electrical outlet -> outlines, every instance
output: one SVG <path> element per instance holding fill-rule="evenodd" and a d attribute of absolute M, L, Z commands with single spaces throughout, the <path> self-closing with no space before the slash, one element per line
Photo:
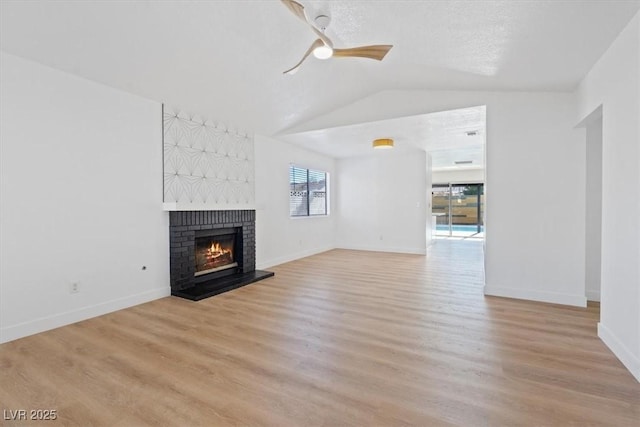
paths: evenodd
<path fill-rule="evenodd" d="M 74 282 L 70 284 L 69 292 L 72 293 L 78 293 L 79 291 L 79 284 L 78 282 Z"/>

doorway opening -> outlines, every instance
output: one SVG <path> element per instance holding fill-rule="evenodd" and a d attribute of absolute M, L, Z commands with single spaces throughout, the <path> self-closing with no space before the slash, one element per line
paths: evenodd
<path fill-rule="evenodd" d="M 429 131 L 424 133 L 426 150 L 430 158 L 431 180 L 429 180 L 427 198 L 429 206 L 427 221 L 428 242 L 434 239 L 484 239 L 485 235 L 486 151 L 487 118 L 485 105 L 476 106 L 430 114 Z"/>

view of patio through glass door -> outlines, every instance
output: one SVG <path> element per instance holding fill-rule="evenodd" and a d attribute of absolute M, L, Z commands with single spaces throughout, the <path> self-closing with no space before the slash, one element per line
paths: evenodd
<path fill-rule="evenodd" d="M 470 183 L 468 184 L 434 184 L 432 188 L 432 214 L 435 221 L 435 236 L 474 237 L 484 237 L 483 217 L 484 213 L 484 183 Z"/>

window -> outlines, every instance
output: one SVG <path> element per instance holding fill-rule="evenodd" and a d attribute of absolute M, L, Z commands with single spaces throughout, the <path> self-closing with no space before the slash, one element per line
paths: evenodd
<path fill-rule="evenodd" d="M 296 217 L 326 215 L 328 214 L 327 205 L 327 173 L 322 171 L 318 171 L 306 169 L 291 165 L 289 174 L 290 176 L 290 217 Z"/>

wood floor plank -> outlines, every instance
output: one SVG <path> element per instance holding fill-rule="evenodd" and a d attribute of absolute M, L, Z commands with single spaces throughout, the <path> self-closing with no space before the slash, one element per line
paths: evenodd
<path fill-rule="evenodd" d="M 640 385 L 597 337 L 598 303 L 580 308 L 483 296 L 483 248 L 480 242 L 437 241 L 425 256 L 342 250 L 331 251 L 274 267 L 275 277 L 198 302 L 171 297 L 0 345 L 0 409 L 57 409 L 59 418 L 46 424 L 78 426 L 215 425 L 326 426 L 370 425 L 393 426 L 550 426 L 583 425 L 638 426 L 640 418 Z M 3 425 L 29 426 L 22 421 L 0 420 Z"/>

